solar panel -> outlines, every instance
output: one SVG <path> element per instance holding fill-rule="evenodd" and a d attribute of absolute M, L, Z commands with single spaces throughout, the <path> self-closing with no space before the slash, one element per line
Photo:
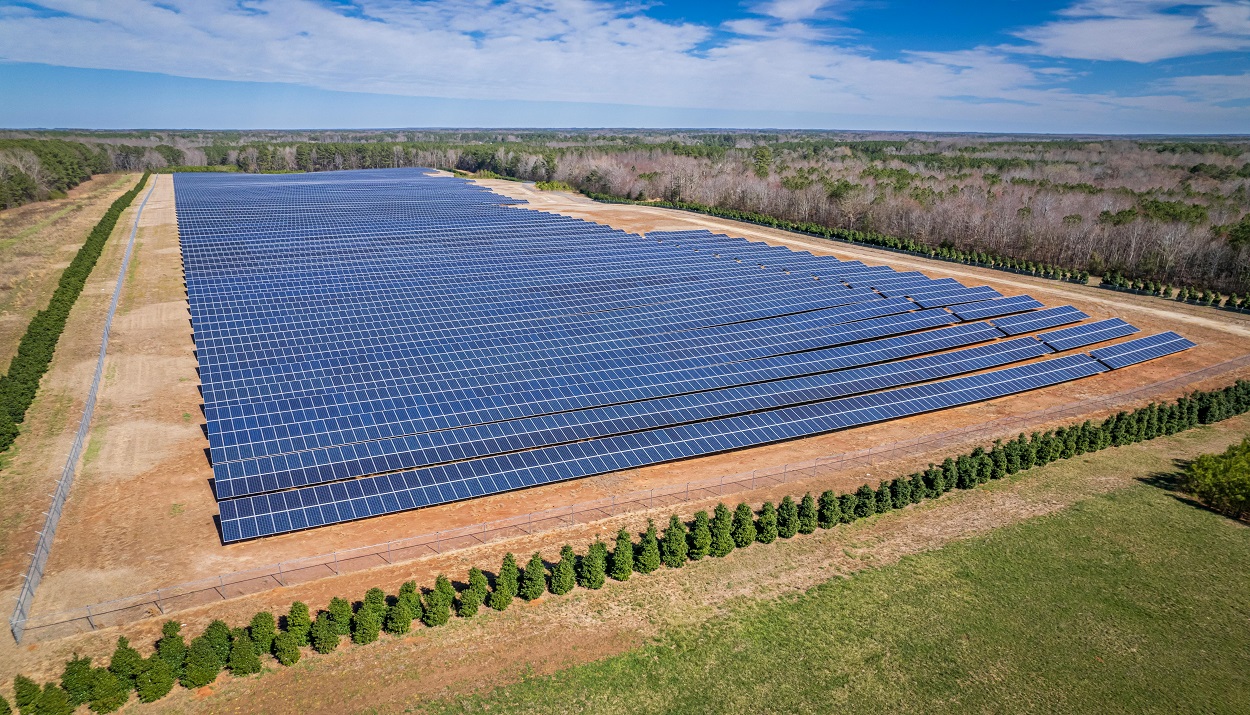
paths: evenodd
<path fill-rule="evenodd" d="M 951 308 L 951 312 L 962 320 L 976 320 L 1018 313 L 1043 307 L 1042 303 L 1026 295 L 1000 298 L 957 305 Z"/>
<path fill-rule="evenodd" d="M 1089 315 L 1069 305 L 1006 317 L 996 318 L 992 322 L 998 329 L 1009 335 L 1017 335 L 1076 322 L 1087 319 Z"/>
<path fill-rule="evenodd" d="M 1173 332 L 1169 331 L 1164 333 L 1137 339 L 1090 351 L 1091 355 L 1110 368 L 1118 369 L 1182 351 L 1195 347 L 1195 343 Z"/>
<path fill-rule="evenodd" d="M 1060 351 L 1083 347 L 1136 333 L 1140 330 L 1117 317 L 1093 323 L 1081 325 L 1041 334 L 1037 337 L 1055 350 Z"/>
<path fill-rule="evenodd" d="M 1023 364 L 1053 351 L 1035 338 L 1001 339 L 1010 331 L 974 319 L 976 310 L 1029 309 L 1028 298 L 997 299 L 993 289 L 769 245 L 699 230 L 637 235 L 573 218 L 533 211 L 464 180 L 432 177 L 421 170 L 372 170 L 290 175 L 175 174 L 177 215 L 223 540 L 230 542 L 546 483 L 825 432 L 975 402 L 1105 371 L 1105 365 L 1085 355 Z"/>

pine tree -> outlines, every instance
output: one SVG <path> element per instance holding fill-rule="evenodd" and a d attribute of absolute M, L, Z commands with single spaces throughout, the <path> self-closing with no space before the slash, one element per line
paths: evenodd
<path fill-rule="evenodd" d="M 976 468 L 967 457 L 961 456 L 956 462 L 956 469 L 958 473 L 955 486 L 959 489 L 970 489 L 976 486 L 977 482 Z"/>
<path fill-rule="evenodd" d="M 697 561 L 710 554 L 712 543 L 712 537 L 709 518 L 706 512 L 701 510 L 695 513 L 694 524 L 690 531 L 690 540 L 688 552 L 690 560 Z"/>
<path fill-rule="evenodd" d="M 578 584 L 584 588 L 596 590 L 604 586 L 607 563 L 607 546 L 601 541 L 597 539 L 590 546 L 586 555 L 578 561 Z"/>
<path fill-rule="evenodd" d="M 648 574 L 659 568 L 661 564 L 661 560 L 656 527 L 652 520 L 648 518 L 647 527 L 642 536 L 634 560 L 634 569 L 641 574 Z"/>
<path fill-rule="evenodd" d="M 168 662 L 158 655 L 155 654 L 144 661 L 144 666 L 141 670 L 136 680 L 136 689 L 141 702 L 150 703 L 160 699 L 171 691 L 175 683 L 175 674 Z"/>
<path fill-rule="evenodd" d="M 799 524 L 799 516 L 797 506 L 791 497 L 787 494 L 783 499 L 778 510 L 778 535 L 782 538 L 790 539 L 798 532 Z"/>
<path fill-rule="evenodd" d="M 893 500 L 889 490 L 889 486 L 885 481 L 881 481 L 875 493 L 876 513 L 884 513 L 893 509 Z"/>
<path fill-rule="evenodd" d="M 383 617 L 383 613 L 380 613 L 376 606 L 371 607 L 363 603 L 353 616 L 351 639 L 355 644 L 368 644 L 376 641 L 380 635 Z"/>
<path fill-rule="evenodd" d="M 910 480 L 910 490 L 911 502 L 914 504 L 919 503 L 925 499 L 927 495 L 927 490 L 922 473 L 918 472 L 913 474 Z"/>
<path fill-rule="evenodd" d="M 383 627 L 384 631 L 391 635 L 399 636 L 410 632 L 414 618 L 411 607 L 412 599 L 398 598 L 388 607 L 384 619 Z M 327 627 L 334 633 L 335 643 L 337 645 L 338 634 L 334 626 L 327 618 Z M 316 627 L 316 622 L 314 622 L 314 632 Z M 316 646 L 314 635 L 314 647 Z"/>
<path fill-rule="evenodd" d="M 279 663 L 285 666 L 291 666 L 298 662 L 301 656 L 300 647 L 295 636 L 285 631 L 280 633 L 275 637 L 274 646 L 274 654 Z"/>
<path fill-rule="evenodd" d="M 685 525 L 676 514 L 673 514 L 665 531 L 661 542 L 661 557 L 664 564 L 671 568 L 681 568 L 688 559 L 688 533 Z"/>
<path fill-rule="evenodd" d="M 11 715 L 12 709 L 10 705 L 6 699 L 0 694 L 0 715 Z"/>
<path fill-rule="evenodd" d="M 714 538 L 714 553 L 722 550 L 726 554 L 734 548 L 740 548 L 751 545 L 756 539 L 755 514 L 749 505 L 745 503 L 740 503 L 731 515 L 726 508 L 723 514 L 729 525 L 728 535 L 730 543 L 717 549 L 715 545 L 718 538 L 722 538 L 723 527 L 719 530 L 714 526 L 713 530 Z M 715 526 L 717 516 L 713 520 Z M 728 551 L 723 547 L 729 546 Z"/>
<path fill-rule="evenodd" d="M 911 482 L 905 477 L 898 477 L 890 484 L 892 499 L 894 505 L 896 509 L 905 507 L 911 503 Z"/>
<path fill-rule="evenodd" d="M 297 648 L 308 645 L 308 635 L 311 624 L 311 620 L 308 606 L 302 602 L 296 601 L 291 606 L 285 620 L 285 631 L 291 635 Z"/>
<path fill-rule="evenodd" d="M 455 599 L 456 593 L 454 587 L 445 575 L 439 574 L 436 579 L 434 588 L 424 595 L 423 622 L 426 626 L 433 627 L 444 625 L 449 621 L 451 607 Z M 509 597 L 516 594 L 515 586 Z"/>
<path fill-rule="evenodd" d="M 997 442 L 990 452 L 992 463 L 991 479 L 998 479 L 1004 478 L 1007 474 L 1008 461 L 1003 446 Z"/>
<path fill-rule="evenodd" d="M 818 504 L 818 524 L 821 528 L 828 529 L 832 528 L 840 522 L 840 509 L 837 497 L 832 490 L 827 490 L 821 493 Z"/>
<path fill-rule="evenodd" d="M 58 685 L 51 683 L 46 683 L 40 693 L 34 707 L 35 715 L 72 715 L 73 707 L 70 703 L 68 694 Z M 128 693 L 120 683 L 116 688 L 123 705 Z M 102 671 L 107 674 L 107 669 L 96 669 Z M 120 708 L 120 704 L 112 709 Z M 113 712 L 111 710 L 101 712 Z"/>
<path fill-rule="evenodd" d="M 857 502 L 856 509 L 856 517 L 863 518 L 876 514 L 876 503 L 875 492 L 867 484 L 863 484 L 856 491 Z"/>
<path fill-rule="evenodd" d="M 91 696 L 93 684 L 93 668 L 89 657 L 79 657 L 75 653 L 71 660 L 67 661 L 60 679 L 61 686 L 67 693 L 72 705 L 77 706 L 89 701 Z"/>
<path fill-rule="evenodd" d="M 733 551 L 735 544 L 732 534 L 733 522 L 733 515 L 723 503 L 719 503 L 714 511 L 710 526 L 712 535 L 712 546 L 709 554 L 718 558 L 726 556 Z"/>
<path fill-rule="evenodd" d="M 314 651 L 321 654 L 327 654 L 334 651 L 339 646 L 341 638 L 336 625 L 328 611 L 319 611 L 310 629 L 310 642 Z M 411 625 L 410 618 L 407 626 Z"/>
<path fill-rule="evenodd" d="M 134 682 L 142 666 L 143 658 L 135 649 L 130 646 L 127 638 L 119 636 L 116 647 L 107 669 L 116 676 L 123 687 L 128 691 L 134 689 Z"/>
<path fill-rule="evenodd" d="M 853 493 L 843 494 L 839 496 L 839 502 L 841 518 L 841 523 L 850 523 L 858 518 L 858 497 Z"/>
<path fill-rule="evenodd" d="M 362 603 L 362 608 L 370 608 L 378 612 L 384 612 L 387 605 L 386 593 L 380 588 L 374 587 L 367 591 Z"/>
<path fill-rule="evenodd" d="M 482 595 L 484 600 L 490 589 L 488 580 L 485 574 L 477 567 L 473 567 L 469 570 L 468 579 L 468 589 L 477 591 Z"/>
<path fill-rule="evenodd" d="M 157 655 L 163 660 L 170 665 L 175 677 L 181 676 L 186 657 L 187 647 L 180 633 L 181 625 L 175 621 L 170 620 L 163 624 L 161 638 L 157 644 Z"/>
<path fill-rule="evenodd" d="M 184 669 L 181 679 L 183 686 L 189 689 L 193 689 L 205 686 L 214 681 L 224 665 L 213 644 L 205 634 L 192 640 L 190 644 Z"/>
<path fill-rule="evenodd" d="M 33 711 L 41 693 L 40 686 L 30 678 L 19 674 L 14 678 L 14 691 L 15 703 L 22 715 L 27 715 Z"/>
<path fill-rule="evenodd" d="M 353 614 L 352 604 L 346 599 L 339 597 L 333 597 L 328 604 L 328 617 L 335 630 L 338 635 L 350 635 L 351 629 L 351 622 Z"/>
<path fill-rule="evenodd" d="M 924 473 L 924 479 L 926 487 L 926 495 L 930 498 L 937 498 L 941 496 L 945 493 L 944 476 L 942 470 L 931 462 L 928 469 Z"/>
<path fill-rule="evenodd" d="M 628 580 L 633 571 L 634 546 L 630 534 L 622 527 L 618 532 L 614 548 L 609 559 L 609 574 L 614 580 L 623 581 Z"/>
<path fill-rule="evenodd" d="M 255 649 L 254 644 L 244 629 L 238 629 L 233 635 L 228 666 L 231 673 L 236 676 L 255 674 L 260 672 L 261 665 Z"/>
<path fill-rule="evenodd" d="M 778 517 L 776 507 L 769 501 L 765 501 L 762 507 L 756 525 L 756 540 L 760 543 L 768 544 L 774 542 L 778 537 Z"/>
<path fill-rule="evenodd" d="M 953 489 L 957 484 L 959 477 L 958 468 L 953 459 L 948 457 L 943 462 L 940 468 L 942 473 L 942 491 L 947 492 Z"/>
<path fill-rule="evenodd" d="M 526 601 L 532 601 L 537 599 L 545 593 L 547 588 L 547 579 L 546 568 L 540 554 L 535 552 L 527 564 L 522 574 L 519 589 L 519 596 Z"/>
<path fill-rule="evenodd" d="M 229 661 L 230 651 L 231 632 L 229 626 L 220 620 L 214 620 L 207 627 L 203 635 L 212 646 L 217 656 L 221 668 Z"/>
<path fill-rule="evenodd" d="M 409 580 L 402 584 L 395 600 L 395 605 L 402 603 L 410 617 L 408 626 L 412 626 L 410 621 L 424 618 L 424 610 L 419 592 L 415 581 Z M 484 585 L 482 589 L 482 595 L 489 591 L 488 587 Z M 482 581 L 485 582 L 485 576 Z"/>
<path fill-rule="evenodd" d="M 560 559 L 553 568 L 549 586 L 550 592 L 555 595 L 563 595 L 569 593 L 576 584 L 576 572 L 575 567 L 576 557 L 571 545 L 564 544 L 560 552 Z"/>
<path fill-rule="evenodd" d="M 254 644 L 258 655 L 272 652 L 273 640 L 277 633 L 276 620 L 271 612 L 258 612 L 252 619 L 249 625 L 248 633 Z"/>
<path fill-rule="evenodd" d="M 798 507 L 798 532 L 804 534 L 809 534 L 814 533 L 818 526 L 818 513 L 817 504 L 815 499 L 809 491 L 802 498 Z"/>
<path fill-rule="evenodd" d="M 505 555 L 495 583 L 495 587 L 489 598 L 488 605 L 495 610 L 500 611 L 504 610 L 509 606 L 516 595 L 519 585 L 519 572 L 514 555 L 510 552 Z"/>

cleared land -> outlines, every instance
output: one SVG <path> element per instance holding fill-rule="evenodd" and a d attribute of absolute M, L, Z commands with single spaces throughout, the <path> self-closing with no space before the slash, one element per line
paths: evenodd
<path fill-rule="evenodd" d="M 820 241 L 691 214 L 643 207 L 598 205 L 570 195 L 541 193 L 511 182 L 489 182 L 501 193 L 523 192 L 538 208 L 586 218 L 635 232 L 700 227 L 823 253 L 956 277 L 968 284 L 988 284 L 1009 294 L 1029 293 L 1048 305 L 1074 304 L 1096 319 L 1119 315 L 1149 333 L 1175 329 L 1199 343 L 1199 348 L 1155 362 L 1047 390 L 840 433 L 517 492 L 221 548 L 213 521 L 217 509 L 210 488 L 189 320 L 182 286 L 171 177 L 158 175 L 155 191 L 145 210 L 123 302 L 116 321 L 95 425 L 34 611 L 47 613 L 176 583 L 296 557 L 332 551 L 650 487 L 812 459 L 1094 397 L 1110 395 L 1215 364 L 1250 351 L 1250 325 L 1242 318 L 1216 311 Z M 125 242 L 112 241 L 72 319 L 7 476 L 26 484 L 19 500 L 0 500 L 0 517 L 18 527 L 6 531 L 1 595 L 15 594 L 44 501 L 37 495 L 50 489 L 68 446 L 68 426 L 76 419 L 98 345 L 98 329 Z M 931 457 L 954 453 L 967 446 L 951 442 L 926 455 L 785 487 L 786 492 L 832 488 L 844 490 L 925 465 Z M 1226 384 L 1237 375 L 1229 373 L 1185 389 Z M 470 551 L 442 563 L 487 562 Z M 605 526 L 600 522 L 577 534 L 586 537 Z"/>

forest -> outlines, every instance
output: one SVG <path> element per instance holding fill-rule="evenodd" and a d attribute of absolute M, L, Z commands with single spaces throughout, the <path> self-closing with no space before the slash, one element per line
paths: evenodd
<path fill-rule="evenodd" d="M 937 248 L 989 253 L 1094 274 L 1208 287 L 1231 294 L 1250 291 L 1250 139 L 1009 136 L 848 132 L 573 130 L 412 131 L 264 132 L 11 133 L 12 139 L 0 138 L 0 173 L 5 207 L 53 194 L 83 172 L 63 157 L 78 155 L 89 170 L 215 170 L 281 172 L 424 166 L 535 181 L 562 181 L 584 192 L 632 200 L 682 202 L 771 216 L 782 220 L 899 237 Z M 45 143 L 58 149 L 40 152 L 33 146 Z"/>

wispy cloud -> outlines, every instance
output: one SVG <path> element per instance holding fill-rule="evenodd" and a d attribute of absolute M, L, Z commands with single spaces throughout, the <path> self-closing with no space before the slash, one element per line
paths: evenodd
<path fill-rule="evenodd" d="M 37 8 L 0 2 L 0 59 L 67 66 L 155 72 L 185 77 L 289 83 L 324 89 L 458 99 L 532 100 L 722 110 L 776 111 L 874 118 L 891 129 L 945 126 L 973 115 L 985 126 L 1037 126 L 1040 111 L 1055 131 L 1108 130 L 1119 122 L 1138 130 L 1144 120 L 1225 124 L 1238 110 L 1221 107 L 1211 96 L 1161 91 L 1156 95 L 1128 98 L 1114 94 L 1078 93 L 1065 88 L 1066 70 L 1038 58 L 1021 61 L 1021 48 L 973 48 L 955 52 L 909 52 L 893 58 L 878 57 L 862 47 L 832 40 L 824 19 L 840 5 L 812 0 L 778 0 L 750 7 L 752 15 L 729 26 L 663 21 L 647 15 L 647 5 L 616 5 L 598 0 L 359 0 L 349 3 L 320 0 L 43 0 Z M 1022 49 L 1040 55 L 1083 56 L 1096 44 L 1068 25 L 1095 22 L 1156 22 L 1164 14 L 1157 3 L 1101 3 L 1076 6 L 1055 23 L 1020 34 L 1033 44 Z M 1193 51 L 1192 22 L 1226 42 L 1240 31 L 1244 3 L 1220 3 L 1181 16 L 1172 30 L 1156 26 L 1152 50 L 1136 50 L 1142 56 L 1159 53 L 1169 42 L 1178 46 L 1164 53 Z M 1108 56 L 1130 52 L 1106 50 Z"/>

